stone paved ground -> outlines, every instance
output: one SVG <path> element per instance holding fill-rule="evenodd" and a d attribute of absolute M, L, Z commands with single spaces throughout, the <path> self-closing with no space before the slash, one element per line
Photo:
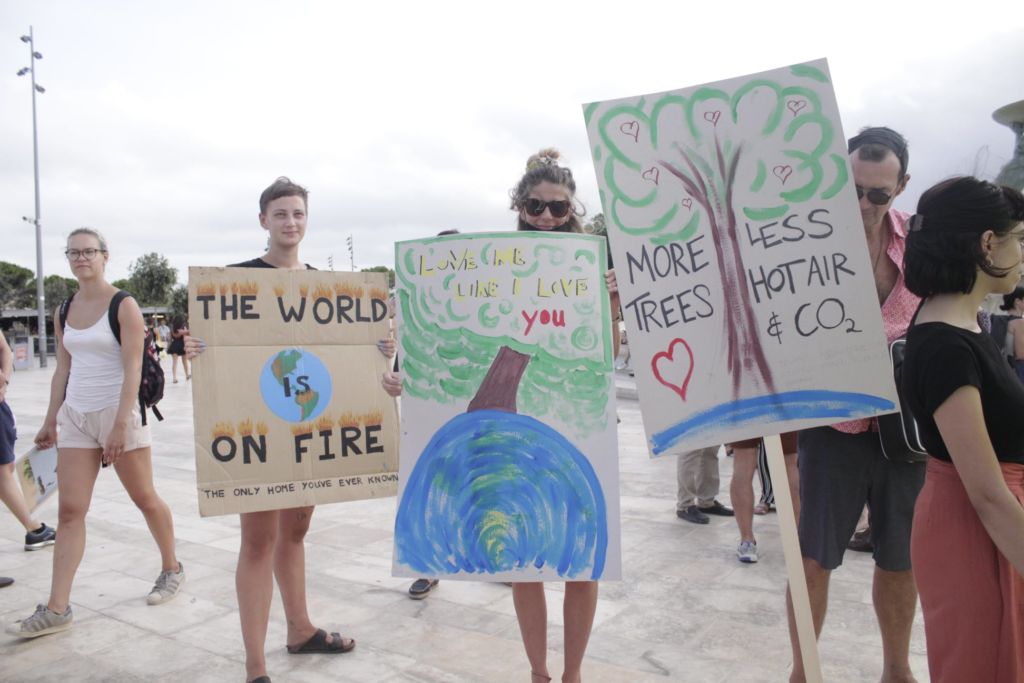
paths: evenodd
<path fill-rule="evenodd" d="M 738 536 L 733 519 L 713 518 L 709 526 L 694 526 L 674 517 L 675 463 L 672 457 L 652 461 L 647 457 L 634 385 L 623 375 L 619 380 L 622 524 L 624 581 L 604 583 L 584 670 L 585 682 L 769 683 L 786 680 L 790 657 L 783 605 L 785 570 L 775 515 L 755 518 L 761 562 L 742 566 L 733 555 Z M 159 570 L 159 557 L 142 518 L 111 471 L 101 471 L 89 517 L 87 550 L 72 593 L 75 627 L 67 632 L 21 643 L 0 632 L 0 681 L 186 681 L 190 683 L 245 680 L 233 574 L 239 541 L 237 516 L 200 519 L 196 507 L 190 385 L 169 384 L 161 407 L 168 419 L 153 426 L 156 487 L 174 510 L 179 552 L 189 575 L 181 596 L 164 606 L 148 607 L 144 598 Z M 307 541 L 309 605 L 315 622 L 356 637 L 359 647 L 346 656 L 294 657 L 285 653 L 283 611 L 275 598 L 267 644 L 269 669 L 275 683 L 334 681 L 377 682 L 529 681 L 529 668 L 520 643 L 510 590 L 502 585 L 447 581 L 426 601 L 406 598 L 407 580 L 390 577 L 394 499 L 323 506 L 316 511 Z M 867 555 L 851 553 L 833 579 L 830 609 L 821 645 L 825 681 L 878 681 L 883 657 L 871 602 L 872 561 Z M 11 515 L 0 512 L 0 574 L 14 576 L 16 584 L 0 591 L 0 622 L 27 616 L 48 593 L 52 549 L 29 553 L 22 551 L 23 531 Z M 50 372 L 34 370 L 16 373 L 8 395 L 20 424 L 19 452 L 27 449 L 45 411 Z M 561 673 L 561 585 L 549 585 L 550 667 L 556 676 Z M 912 664 L 920 682 L 928 681 L 922 622 L 918 614 L 912 641 Z M 727 502 L 732 460 L 722 458 L 722 499 Z M 38 512 L 45 521 L 56 523 L 55 497 Z"/>

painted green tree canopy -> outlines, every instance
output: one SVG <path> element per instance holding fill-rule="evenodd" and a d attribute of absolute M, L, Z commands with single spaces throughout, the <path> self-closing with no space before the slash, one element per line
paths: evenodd
<path fill-rule="evenodd" d="M 584 433 L 605 424 L 611 383 L 610 312 L 603 281 L 606 259 L 603 238 L 574 235 L 545 235 L 538 233 L 493 233 L 442 237 L 398 243 L 396 249 L 397 296 L 401 322 L 399 332 L 405 393 L 417 398 L 450 405 L 472 399 L 502 345 L 531 357 L 517 392 L 521 412 L 540 417 L 552 416 Z"/>

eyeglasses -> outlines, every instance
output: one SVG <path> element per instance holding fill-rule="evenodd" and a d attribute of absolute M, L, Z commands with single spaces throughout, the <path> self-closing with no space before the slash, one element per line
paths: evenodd
<path fill-rule="evenodd" d="M 69 261 L 75 261 L 84 257 L 85 260 L 91 260 L 101 253 L 105 254 L 108 252 L 104 249 L 88 248 L 83 250 L 75 249 L 68 249 L 65 251 L 65 255 Z"/>
<path fill-rule="evenodd" d="M 866 189 L 858 185 L 855 185 L 857 196 L 859 200 L 866 195 L 869 202 L 875 205 L 881 206 L 890 202 L 893 196 L 879 189 Z"/>
<path fill-rule="evenodd" d="M 562 218 L 569 214 L 571 207 L 571 202 L 564 200 L 558 200 L 546 202 L 532 197 L 525 200 L 523 207 L 527 215 L 534 217 L 540 216 L 544 213 L 545 209 L 549 210 L 552 217 L 557 218 Z"/>

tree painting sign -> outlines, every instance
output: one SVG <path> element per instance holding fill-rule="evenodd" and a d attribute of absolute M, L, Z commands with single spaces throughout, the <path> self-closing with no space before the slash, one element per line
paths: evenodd
<path fill-rule="evenodd" d="M 189 310 L 191 334 L 206 342 L 207 348 L 193 365 L 193 393 L 198 497 L 202 516 L 295 507 L 396 494 L 397 486 L 397 406 L 382 390 L 379 380 L 390 362 L 379 353 L 375 343 L 389 334 L 387 275 L 238 268 L 190 268 L 189 272 Z"/>
<path fill-rule="evenodd" d="M 584 112 L 614 257 L 649 447 L 654 455 L 895 411 L 896 399 L 870 263 L 836 103 L 826 62 L 822 60 L 696 87 L 585 105 Z"/>
<path fill-rule="evenodd" d="M 620 578 L 618 463 L 612 358 L 610 307 L 604 281 L 606 258 L 604 239 L 584 235 L 507 232 L 413 240 L 395 244 L 400 358 L 403 381 L 400 475 L 393 569 L 396 576 L 443 576 L 481 581 L 557 581 Z"/>

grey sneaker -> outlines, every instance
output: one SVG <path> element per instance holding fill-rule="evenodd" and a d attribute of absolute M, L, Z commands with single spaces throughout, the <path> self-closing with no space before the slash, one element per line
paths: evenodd
<path fill-rule="evenodd" d="M 755 563 L 758 561 L 757 548 L 756 542 L 752 541 L 742 540 L 737 549 L 737 555 L 740 562 L 747 563 Z"/>
<path fill-rule="evenodd" d="M 40 603 L 31 617 L 15 622 L 7 626 L 6 630 L 8 634 L 23 638 L 33 638 L 66 630 L 72 627 L 73 614 L 70 605 L 62 615 L 49 609 L 44 605 Z"/>
<path fill-rule="evenodd" d="M 37 550 L 49 545 L 54 545 L 56 536 L 56 530 L 43 523 L 39 529 L 25 533 L 25 538 L 24 549 L 27 551 Z"/>
<path fill-rule="evenodd" d="M 185 582 L 185 574 L 183 565 L 180 561 L 178 571 L 163 571 L 158 577 L 153 588 L 147 598 L 148 605 L 157 605 L 165 603 L 175 597 L 178 593 L 182 584 Z"/>

